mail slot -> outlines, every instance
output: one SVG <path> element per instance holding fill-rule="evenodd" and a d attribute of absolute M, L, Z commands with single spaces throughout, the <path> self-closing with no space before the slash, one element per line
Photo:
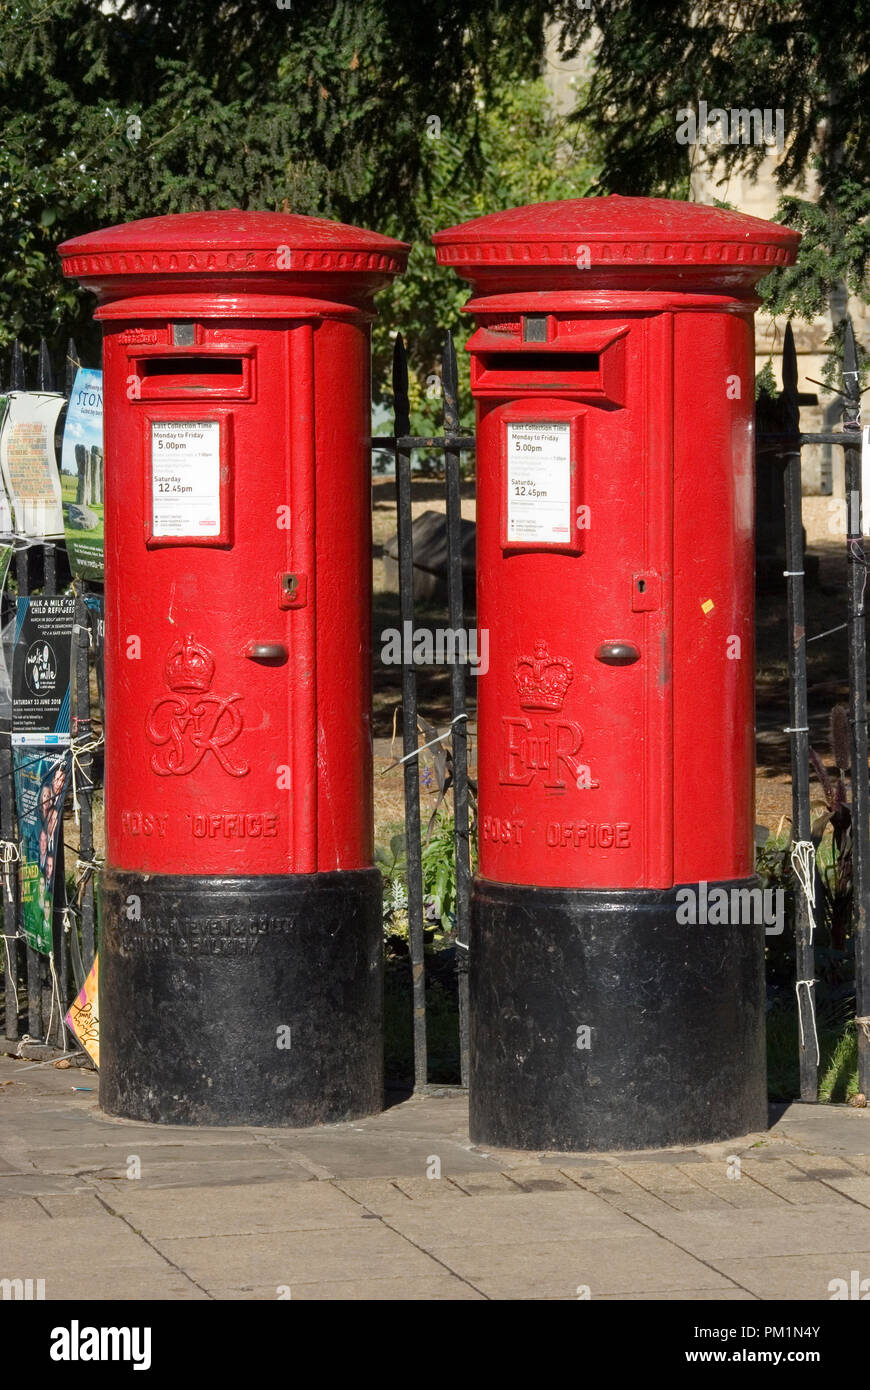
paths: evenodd
<path fill-rule="evenodd" d="M 489 637 L 489 669 L 478 678 L 479 870 L 474 886 L 470 948 L 471 1133 L 481 1143 L 552 1149 L 625 1149 L 725 1139 L 765 1124 L 763 920 L 744 911 L 754 880 L 753 577 L 753 315 L 759 278 L 795 257 L 798 234 L 751 217 L 681 202 L 613 197 L 547 204 L 492 214 L 435 235 L 438 256 L 472 285 L 471 385 L 477 408 L 477 623 Z M 728 904 L 724 921 L 705 917 L 708 887 L 721 889 Z"/>
<path fill-rule="evenodd" d="M 370 1113 L 382 1105 L 381 881 L 372 864 L 370 613 L 370 328 L 373 293 L 403 267 L 407 248 L 390 238 L 314 218 L 237 211 L 169 216 L 97 231 L 61 246 L 64 272 L 96 293 L 103 330 L 106 475 L 106 860 L 102 895 L 100 1104 L 112 1114 L 171 1123 L 306 1124 Z"/>

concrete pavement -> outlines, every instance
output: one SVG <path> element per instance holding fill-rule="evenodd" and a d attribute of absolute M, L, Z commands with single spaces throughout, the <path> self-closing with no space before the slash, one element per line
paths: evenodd
<path fill-rule="evenodd" d="M 465 1099 L 458 1093 L 411 1098 L 368 1120 L 307 1130 L 166 1128 L 113 1119 L 98 1111 L 97 1096 L 95 1073 L 0 1057 L 0 1279 L 45 1280 L 45 1299 L 562 1300 L 829 1300 L 831 1280 L 870 1279 L 870 1111 L 796 1104 L 776 1112 L 772 1129 L 721 1145 L 646 1153 L 579 1155 L 483 1150 L 467 1140 Z"/>

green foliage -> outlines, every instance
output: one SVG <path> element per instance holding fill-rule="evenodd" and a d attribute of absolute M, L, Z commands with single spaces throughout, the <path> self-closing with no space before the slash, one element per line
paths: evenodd
<path fill-rule="evenodd" d="M 438 813 L 435 825 L 423 844 L 422 857 L 424 892 L 431 901 L 433 918 L 445 926 L 454 917 L 456 902 L 456 876 L 454 842 L 454 820 L 452 815 L 443 811 Z"/>
<path fill-rule="evenodd" d="M 755 397 L 756 401 L 763 396 L 772 401 L 778 396 L 779 390 L 773 370 L 772 359 L 769 358 L 757 374 L 755 378 Z"/>
<path fill-rule="evenodd" d="M 762 281 L 762 293 L 770 311 L 812 317 L 827 310 L 829 297 L 840 282 L 867 301 L 870 241 L 870 0 L 781 0 L 760 6 L 756 0 L 674 0 L 667 6 L 636 0 L 595 0 L 588 11 L 568 1 L 556 7 L 567 51 L 575 53 L 596 27 L 601 36 L 591 85 L 576 114 L 600 143 L 602 165 L 600 191 L 685 197 L 695 148 L 675 141 L 676 116 L 681 107 L 696 110 L 702 98 L 710 107 L 784 110 L 784 147 L 775 177 L 783 193 L 777 217 L 805 234 L 797 264 Z M 725 173 L 757 171 L 766 152 L 762 145 L 718 145 Z"/>
<path fill-rule="evenodd" d="M 411 251 L 407 273 L 386 290 L 380 300 L 381 317 L 374 330 L 374 368 L 376 387 L 388 396 L 393 332 L 401 330 L 408 350 L 412 433 L 423 436 L 441 432 L 441 395 L 437 371 L 446 330 L 452 330 L 460 353 L 469 335 L 460 314 L 468 289 L 451 268 L 438 267 L 430 237 L 435 231 L 490 212 L 527 203 L 583 196 L 592 183 L 596 167 L 587 148 L 581 148 L 576 128 L 553 113 L 543 79 L 514 79 L 506 72 L 488 94 L 478 80 L 474 106 L 462 126 L 446 127 L 426 144 L 415 213 L 419 235 Z M 460 409 L 463 422 L 471 423 L 471 401 L 466 372 L 460 370 Z M 400 216 L 381 227 L 394 235 L 408 237 L 408 224 Z M 471 159 L 472 148 L 480 157 Z"/>
<path fill-rule="evenodd" d="M 373 862 L 381 871 L 383 887 L 383 915 L 384 931 L 387 938 L 394 936 L 406 940 L 408 936 L 407 893 L 407 875 L 404 832 L 400 830 L 390 836 L 388 850 L 376 845 Z"/>
<path fill-rule="evenodd" d="M 768 1093 L 771 1100 L 783 1101 L 797 1099 L 800 1094 L 799 1059 L 799 1026 L 796 1006 L 793 999 L 782 1000 L 769 1011 L 767 1019 L 767 1053 Z M 857 1037 L 854 1021 L 832 1023 L 820 1019 L 818 1026 L 820 1054 L 818 1099 L 823 1102 L 841 1103 L 858 1092 L 857 1057 Z"/>
<path fill-rule="evenodd" d="M 91 0 L 11 0 L 0 11 L 0 347 L 17 335 L 32 349 L 43 331 L 59 346 L 70 332 L 93 355 L 92 298 L 62 282 L 54 247 L 63 239 L 118 221 L 205 208 L 263 208 L 317 214 L 419 239 L 443 216 L 465 215 L 468 190 L 488 178 L 489 126 L 480 104 L 539 62 L 543 41 L 543 0 L 502 5 L 473 0 L 296 0 L 287 9 L 267 0 L 120 0 L 105 9 Z M 443 283 L 429 284 L 432 262 L 422 261 L 402 309 L 412 343 L 453 323 L 461 292 L 453 281 L 453 303 L 439 303 Z M 441 122 L 444 157 L 429 136 L 431 115 Z M 447 185 L 451 169 L 458 181 L 452 204 Z M 380 367 L 387 361 L 384 331 L 379 338 Z"/>

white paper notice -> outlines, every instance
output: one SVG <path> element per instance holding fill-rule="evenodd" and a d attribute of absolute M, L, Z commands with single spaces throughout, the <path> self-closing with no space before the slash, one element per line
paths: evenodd
<path fill-rule="evenodd" d="M 571 541 L 571 426 L 569 422 L 543 422 L 539 423 L 507 423 L 507 470 L 508 516 L 507 538 L 509 542 L 564 543 Z"/>
<path fill-rule="evenodd" d="M 62 538 L 64 525 L 60 479 L 54 445 L 55 425 L 65 398 L 61 394 L 17 391 L 9 393 L 0 436 L 0 469 L 15 514 L 15 530 L 31 539 Z M 5 531 L 9 529 L 7 509 L 2 518 Z"/>
<path fill-rule="evenodd" d="M 152 527 L 154 536 L 218 536 L 221 531 L 220 498 L 220 421 L 201 421 L 151 422 L 152 500 Z"/>

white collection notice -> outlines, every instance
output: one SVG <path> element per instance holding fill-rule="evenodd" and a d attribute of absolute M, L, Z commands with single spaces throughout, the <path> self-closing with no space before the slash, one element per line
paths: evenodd
<path fill-rule="evenodd" d="M 216 420 L 200 421 L 153 421 L 151 425 L 152 517 L 152 534 L 156 537 L 198 537 L 219 536 L 221 532 L 220 483 L 220 422 Z"/>
<path fill-rule="evenodd" d="M 507 542 L 564 543 L 571 541 L 571 426 L 569 422 L 507 423 Z"/>

